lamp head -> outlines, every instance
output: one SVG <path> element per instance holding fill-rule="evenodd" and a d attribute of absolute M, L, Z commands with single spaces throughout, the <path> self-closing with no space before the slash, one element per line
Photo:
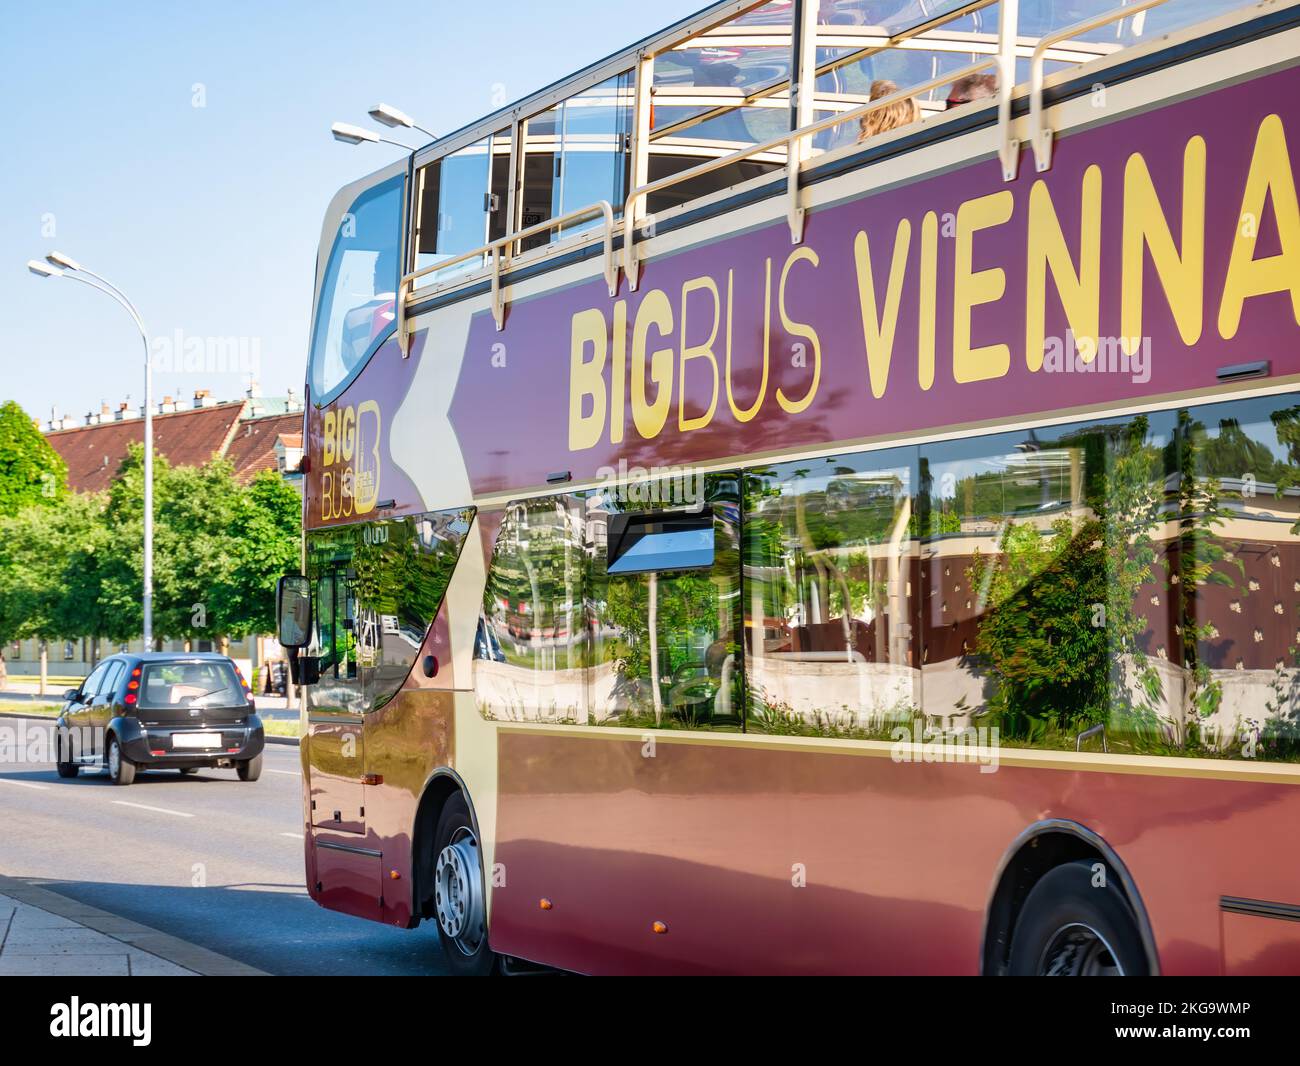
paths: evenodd
<path fill-rule="evenodd" d="M 73 271 L 78 271 L 81 269 L 78 263 L 70 257 L 58 251 L 52 251 L 45 256 L 47 262 L 64 270 Z"/>
<path fill-rule="evenodd" d="M 379 138 L 378 134 L 364 128 L 345 123 L 337 122 L 331 126 L 331 132 L 335 139 L 345 143 L 356 145 L 365 142 L 377 142 Z"/>
<path fill-rule="evenodd" d="M 383 102 L 370 109 L 369 114 L 374 121 L 391 128 L 414 128 L 414 121 L 403 112 Z"/>

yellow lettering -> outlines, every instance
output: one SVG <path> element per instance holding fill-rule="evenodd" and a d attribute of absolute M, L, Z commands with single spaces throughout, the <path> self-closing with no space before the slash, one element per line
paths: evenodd
<path fill-rule="evenodd" d="M 1005 293 L 1005 273 L 1000 267 L 974 271 L 972 267 L 974 234 L 981 230 L 1006 223 L 1012 216 L 1014 199 L 1009 189 L 964 202 L 959 208 L 956 218 L 953 341 L 953 371 L 956 382 L 965 383 L 1004 376 L 1010 368 L 1010 352 L 1006 343 L 975 348 L 971 347 L 971 314 L 973 307 L 997 301 Z"/>
<path fill-rule="evenodd" d="M 1080 355 L 1085 362 L 1091 362 L 1097 354 L 1100 317 L 1100 271 L 1102 175 L 1099 167 L 1093 164 L 1085 171 L 1082 182 L 1078 272 L 1075 267 L 1046 183 L 1042 180 L 1034 181 L 1029 199 L 1026 305 L 1026 364 L 1031 372 L 1041 369 L 1044 358 L 1047 274 L 1049 269 Z"/>
<path fill-rule="evenodd" d="M 654 404 L 647 403 L 646 390 L 647 339 L 650 328 L 655 327 L 662 337 L 670 336 L 673 329 L 673 316 L 670 302 L 662 290 L 654 289 L 646 293 L 638 308 L 634 324 L 631 375 L 631 404 L 634 424 L 642 437 L 648 440 L 656 437 L 666 422 L 671 400 L 673 369 L 673 352 L 671 348 L 658 349 L 650 356 L 650 374 L 657 386 Z"/>
<path fill-rule="evenodd" d="M 610 439 L 613 444 L 622 443 L 624 431 L 627 328 L 627 307 L 625 299 L 615 302 L 614 314 L 613 346 L 610 391 Z"/>
<path fill-rule="evenodd" d="M 336 460 L 336 446 L 337 418 L 335 412 L 331 410 L 325 412 L 323 419 L 322 466 L 327 467 L 333 465 Z"/>
<path fill-rule="evenodd" d="M 769 377 L 771 308 L 771 257 L 765 259 L 765 303 L 763 329 L 762 371 L 757 396 L 749 408 L 743 409 L 736 404 L 732 380 L 732 336 L 733 270 L 728 270 L 727 324 L 726 343 L 726 387 L 728 404 L 737 422 L 744 423 L 750 421 L 757 413 L 764 400 Z"/>
<path fill-rule="evenodd" d="M 1219 313 L 1218 328 L 1222 338 L 1229 339 L 1235 336 L 1239 326 L 1244 302 L 1247 298 L 1274 292 L 1289 291 L 1295 320 L 1300 324 L 1300 210 L 1282 122 L 1278 114 L 1269 114 L 1260 125 L 1247 179 Z M 1256 259 L 1254 253 L 1266 200 L 1271 198 L 1282 251 L 1277 255 Z"/>
<path fill-rule="evenodd" d="M 1160 203 L 1143 156 L 1134 152 L 1125 166 L 1121 285 L 1121 342 L 1128 355 L 1137 351 L 1143 335 L 1144 250 L 1150 248 L 1151 258 L 1182 339 L 1187 346 L 1198 342 L 1203 329 L 1203 292 L 1206 177 L 1206 147 L 1204 139 L 1195 135 L 1185 145 L 1182 193 L 1181 252 L 1175 247 L 1169 223 Z"/>
<path fill-rule="evenodd" d="M 878 310 L 868 237 L 865 231 L 858 231 L 854 244 L 859 299 L 870 386 L 874 397 L 881 398 L 886 390 L 896 332 L 898 312 L 910 244 L 911 227 L 908 219 L 901 219 L 897 226 L 882 318 Z"/>
<path fill-rule="evenodd" d="M 683 432 L 708 426 L 715 412 L 718 400 L 719 371 L 716 357 L 712 349 L 718 333 L 721 311 L 720 297 L 716 284 L 710 276 L 685 281 L 682 288 L 681 303 L 681 340 L 680 367 L 678 384 L 679 430 Z M 712 377 L 712 392 L 708 410 L 702 415 L 688 419 L 685 412 L 687 395 L 687 362 L 693 359 L 705 359 L 709 360 Z M 712 323 L 708 341 L 701 345 L 687 345 L 687 310 L 690 292 L 707 291 L 712 295 L 713 305 Z"/>
<path fill-rule="evenodd" d="M 918 343 L 918 380 L 922 390 L 929 390 L 933 385 L 935 373 L 935 326 L 937 310 L 937 241 L 938 229 L 936 212 L 930 211 L 923 216 L 921 238 Z"/>
<path fill-rule="evenodd" d="M 355 421 L 356 417 L 355 410 L 350 406 L 341 410 L 339 418 L 339 449 L 343 462 L 351 462 L 355 449 Z"/>
<path fill-rule="evenodd" d="M 572 316 L 571 335 L 568 446 L 570 451 L 587 450 L 600 442 L 606 417 L 606 389 L 603 374 L 607 353 L 607 336 L 604 315 L 598 308 L 591 308 Z M 587 397 L 591 397 L 591 414 L 584 415 Z M 589 346 L 592 353 L 591 359 L 583 358 Z"/>
<path fill-rule="evenodd" d="M 812 380 L 804 397 L 797 401 L 788 400 L 780 388 L 776 389 L 776 397 L 781 407 L 789 414 L 797 414 L 806 409 L 812 402 L 819 386 L 821 366 L 821 351 L 818 335 L 811 325 L 792 321 L 787 314 L 785 296 L 787 277 L 793 265 L 802 260 L 809 260 L 815 270 L 820 262 L 815 251 L 807 247 L 801 247 L 794 250 L 787 259 L 782 269 L 778 292 L 778 306 L 783 327 L 788 334 L 807 338 L 812 345 L 814 363 Z"/>

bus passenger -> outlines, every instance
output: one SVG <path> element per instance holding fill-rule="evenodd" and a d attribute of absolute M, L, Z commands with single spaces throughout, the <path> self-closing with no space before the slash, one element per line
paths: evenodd
<path fill-rule="evenodd" d="M 885 106 L 869 112 L 859 120 L 860 130 L 858 141 L 862 142 L 872 136 L 889 131 L 920 120 L 921 116 L 920 107 L 914 97 L 905 97 Z M 872 82 L 870 90 L 870 100 L 875 101 L 899 92 L 898 86 L 893 81 L 881 79 Z"/>

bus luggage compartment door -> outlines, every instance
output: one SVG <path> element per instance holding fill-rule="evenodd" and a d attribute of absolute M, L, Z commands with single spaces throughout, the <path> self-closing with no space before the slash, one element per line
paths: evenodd
<path fill-rule="evenodd" d="M 310 776 L 311 821 L 314 827 L 358 834 L 365 833 L 363 784 L 361 778 L 363 762 L 363 719 L 357 715 L 314 711 L 309 715 L 308 760 Z"/>

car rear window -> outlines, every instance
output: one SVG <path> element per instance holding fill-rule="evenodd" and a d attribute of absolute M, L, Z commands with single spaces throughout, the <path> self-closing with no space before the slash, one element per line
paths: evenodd
<path fill-rule="evenodd" d="M 238 705 L 247 702 L 244 687 L 231 663 L 223 661 L 203 661 L 199 662 L 154 663 L 145 665 L 142 678 L 140 706 L 144 708 L 161 708 L 181 706 L 200 707 L 217 707 Z"/>

